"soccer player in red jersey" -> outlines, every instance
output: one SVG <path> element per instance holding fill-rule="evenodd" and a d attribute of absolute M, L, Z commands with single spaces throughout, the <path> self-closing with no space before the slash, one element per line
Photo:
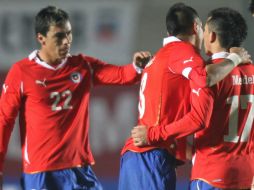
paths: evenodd
<path fill-rule="evenodd" d="M 4 158 L 6 153 L 9 140 L 16 116 L 19 112 L 19 120 L 21 139 L 23 167 L 22 188 L 27 190 L 35 189 L 60 190 L 85 189 L 98 190 L 102 188 L 90 166 L 94 161 L 90 148 L 88 133 L 89 127 L 89 117 L 88 108 L 90 92 L 93 85 L 124 85 L 133 84 L 140 80 L 140 75 L 136 71 L 133 64 L 129 64 L 125 66 L 117 66 L 109 64 L 83 54 L 73 55 L 69 53 L 72 41 L 72 30 L 68 14 L 64 11 L 53 6 L 49 6 L 41 10 L 37 15 L 35 19 L 35 30 L 37 39 L 41 46 L 39 50 L 35 50 L 27 57 L 19 61 L 12 66 L 3 85 L 2 94 L 0 101 L 0 170 L 2 173 Z M 133 63 L 138 65 L 150 57 L 150 52 L 136 52 L 133 57 Z M 2 184 L 2 176 L 0 181 Z"/>
<path fill-rule="evenodd" d="M 224 79 L 216 85 L 211 88 L 201 88 L 192 82 L 192 90 L 191 96 L 192 100 L 192 107 L 190 112 L 182 119 L 169 125 L 150 127 L 147 132 L 147 127 L 141 126 L 135 128 L 132 132 L 135 141 L 139 141 L 136 145 L 152 144 L 167 140 L 186 136 L 195 132 L 194 140 L 195 150 L 195 154 L 193 158 L 193 163 L 190 190 L 221 190 L 219 189 L 235 190 L 250 189 L 253 176 L 252 168 L 254 164 L 252 156 L 254 151 L 253 142 L 254 127 L 253 122 L 254 114 L 253 110 L 254 98 L 254 67 L 250 62 L 237 67 Z M 210 12 L 205 26 L 204 41 L 206 53 L 211 57 L 211 64 L 217 64 L 229 55 L 228 51 L 233 46 L 240 46 L 247 34 L 247 26 L 244 19 L 237 11 L 227 8 L 219 8 Z"/>
<path fill-rule="evenodd" d="M 190 93 L 190 88 L 188 78 L 203 86 L 210 85 L 219 78 L 221 72 L 232 71 L 221 67 L 214 73 L 219 75 L 213 78 L 207 79 L 211 70 L 216 71 L 210 68 L 217 65 L 209 65 L 206 69 L 207 72 L 199 72 L 199 68 L 204 68 L 205 64 L 199 53 L 203 37 L 202 24 L 196 11 L 190 7 L 181 3 L 174 5 L 170 8 L 166 18 L 167 30 L 170 36 L 164 39 L 164 47 L 157 52 L 152 60 L 148 63 L 143 72 L 140 89 L 139 114 L 139 124 L 148 126 L 165 125 L 169 122 L 175 121 L 181 118 L 189 111 L 190 105 L 189 99 Z M 119 190 L 125 190 L 134 189 L 171 190 L 175 189 L 176 176 L 175 175 L 175 169 L 176 165 L 181 163 L 185 158 L 185 139 L 176 142 L 170 139 L 166 141 L 162 141 L 145 147 L 139 147 L 135 146 L 132 138 L 129 138 L 123 148 L 120 167 Z M 224 66 L 230 66 L 232 62 L 224 60 Z M 234 54 L 227 58 L 238 58 Z"/>
<path fill-rule="evenodd" d="M 190 107 L 189 99 L 190 93 L 189 79 L 205 86 L 207 81 L 207 74 L 203 72 L 198 72 L 199 68 L 204 68 L 205 64 L 199 53 L 203 37 L 202 24 L 196 11 L 190 7 L 180 3 L 172 6 L 167 13 L 166 21 L 169 37 L 164 39 L 164 47 L 157 52 L 152 60 L 148 63 L 143 72 L 140 89 L 139 114 L 139 124 L 151 126 L 162 125 L 178 120 L 188 112 Z M 135 146 L 132 138 L 129 138 L 126 143 L 122 151 L 120 170 L 119 185 L 120 190 L 138 189 L 165 190 L 174 190 L 176 181 L 175 170 L 176 165 L 182 163 L 185 158 L 185 139 L 176 142 L 173 140 L 162 141 L 152 145 L 143 147 L 139 147 Z M 215 73 L 225 72 L 227 70 L 219 68 Z M 229 67 L 233 63 L 229 62 L 225 65 Z M 209 69 L 206 69 L 209 76 L 210 66 L 216 65 L 209 65 Z"/>

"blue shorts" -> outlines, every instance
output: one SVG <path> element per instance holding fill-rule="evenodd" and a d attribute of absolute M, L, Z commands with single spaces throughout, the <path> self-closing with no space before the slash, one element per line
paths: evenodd
<path fill-rule="evenodd" d="M 75 189 L 83 190 L 81 189 L 90 190 L 102 190 L 102 187 L 92 170 L 90 166 L 85 166 L 87 167 L 75 167 L 75 168 L 59 170 L 43 172 L 33 174 L 29 174 L 23 173 L 22 177 L 21 182 L 22 189 L 27 190 L 32 190 L 30 189 L 39 190 L 77 190 Z"/>
<path fill-rule="evenodd" d="M 176 184 L 175 162 L 175 158 L 168 154 L 167 150 L 156 149 L 142 153 L 137 153 L 129 151 L 124 154 L 121 159 L 120 168 L 119 184 L 118 189 L 121 190 L 175 190 Z"/>
<path fill-rule="evenodd" d="M 190 185 L 190 189 L 188 190 L 221 190 L 221 188 L 218 188 L 214 187 L 207 183 L 201 180 L 194 180 L 192 181 L 191 181 Z"/>

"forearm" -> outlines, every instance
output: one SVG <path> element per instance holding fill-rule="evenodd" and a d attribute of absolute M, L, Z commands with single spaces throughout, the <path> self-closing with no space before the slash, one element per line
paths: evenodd
<path fill-rule="evenodd" d="M 130 64 L 122 66 L 118 66 L 110 64 L 105 64 L 107 65 L 101 65 L 94 69 L 94 71 L 93 75 L 94 75 L 93 79 L 93 83 L 96 85 L 128 85 L 137 83 L 139 80 L 140 82 L 141 74 L 138 74 L 133 65 L 134 64 Z"/>
<path fill-rule="evenodd" d="M 0 171 L 3 171 L 3 165 L 5 157 L 7 150 L 8 145 L 13 128 L 14 124 L 14 120 L 12 123 L 6 124 L 5 124 L 1 118 L 0 116 Z"/>
<path fill-rule="evenodd" d="M 223 58 L 221 62 L 214 64 L 207 64 L 205 68 L 203 67 L 193 68 L 189 75 L 189 78 L 195 83 L 202 88 L 205 87 L 210 87 L 216 84 L 226 77 L 234 68 L 240 64 L 241 64 L 242 60 L 237 54 L 233 53 L 230 53 L 224 60 Z"/>
<path fill-rule="evenodd" d="M 224 59 L 224 61 L 218 64 L 210 64 L 206 66 L 207 78 L 207 83 L 206 81 L 207 86 L 212 86 L 219 82 L 227 76 L 236 66 L 232 61 L 228 59 Z"/>
<path fill-rule="evenodd" d="M 175 122 L 171 123 L 167 125 L 164 125 L 152 127 L 149 128 L 148 131 L 147 135 L 148 143 L 151 144 L 158 142 L 163 141 L 170 139 L 175 139 L 187 136 L 194 133 L 199 130 L 200 130 L 204 127 L 203 123 L 196 118 L 195 117 L 192 112 L 190 112 L 181 119 Z"/>
<path fill-rule="evenodd" d="M 147 134 L 148 142 L 152 143 L 154 142 L 163 141 L 171 138 L 174 139 L 184 137 L 194 133 L 197 131 L 209 126 L 209 122 L 212 115 L 214 100 L 214 92 L 209 88 L 205 88 L 201 89 L 201 88 L 196 89 L 192 88 L 191 99 L 191 110 L 181 119 L 175 122 L 171 123 L 167 125 L 157 126 L 149 128 Z"/>

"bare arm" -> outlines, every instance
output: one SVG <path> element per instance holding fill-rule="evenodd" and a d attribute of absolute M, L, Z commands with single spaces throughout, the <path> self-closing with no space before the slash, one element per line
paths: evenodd
<path fill-rule="evenodd" d="M 219 82 L 229 74 L 234 68 L 240 64 L 248 63 L 252 62 L 248 53 L 244 48 L 236 47 L 230 49 L 230 54 L 224 60 L 217 64 L 211 64 L 207 65 L 204 67 L 198 67 L 191 70 L 187 78 L 188 78 L 199 86 L 202 87 L 209 87 Z"/>
<path fill-rule="evenodd" d="M 231 54 L 222 62 L 218 64 L 210 64 L 206 66 L 207 78 L 207 86 L 212 86 L 220 81 L 228 75 L 234 68 L 240 64 L 248 63 L 251 62 L 250 56 L 247 51 L 243 48 L 239 48 L 235 47 L 230 49 L 230 53 L 234 53 L 232 54 Z"/>

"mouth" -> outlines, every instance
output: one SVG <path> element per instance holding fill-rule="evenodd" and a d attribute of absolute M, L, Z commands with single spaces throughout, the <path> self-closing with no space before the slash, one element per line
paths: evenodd
<path fill-rule="evenodd" d="M 61 56 L 67 56 L 69 54 L 70 50 L 69 48 L 63 48 L 65 49 L 61 49 L 59 52 Z"/>

